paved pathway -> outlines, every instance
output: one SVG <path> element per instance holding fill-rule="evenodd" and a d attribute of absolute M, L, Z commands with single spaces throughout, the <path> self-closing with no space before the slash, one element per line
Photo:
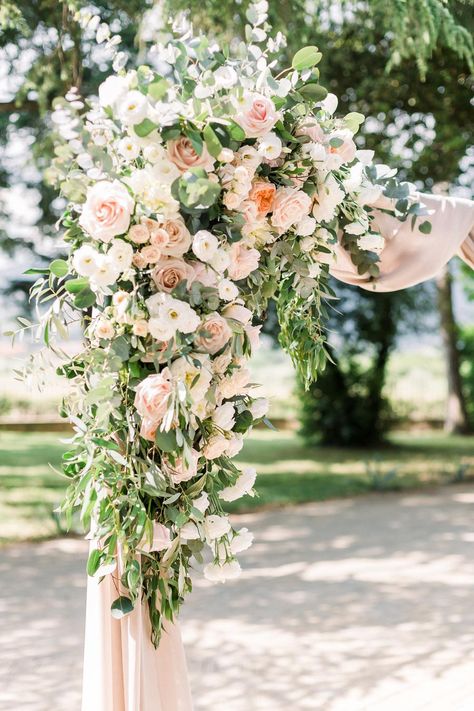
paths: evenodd
<path fill-rule="evenodd" d="M 245 572 L 240 581 L 216 587 L 199 580 L 183 614 L 182 623 L 197 711 L 473 711 L 474 702 L 474 489 L 459 485 L 433 493 L 375 496 L 244 516 L 240 521 L 254 530 L 258 542 L 243 557 Z M 0 551 L 0 711 L 79 711 L 84 594 L 84 542 L 63 540 L 32 546 L 16 546 Z"/>

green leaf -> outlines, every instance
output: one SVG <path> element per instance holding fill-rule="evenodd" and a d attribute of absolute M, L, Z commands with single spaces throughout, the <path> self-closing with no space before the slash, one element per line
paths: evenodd
<path fill-rule="evenodd" d="M 61 259 L 56 259 L 51 262 L 50 266 L 50 270 L 55 276 L 60 277 L 64 277 L 68 272 L 68 265 L 66 261 Z"/>
<path fill-rule="evenodd" d="M 73 294 L 77 294 L 87 287 L 89 287 L 89 280 L 84 277 L 78 277 L 80 278 L 75 278 L 67 281 L 65 285 L 67 291 Z"/>
<path fill-rule="evenodd" d="M 350 112 L 345 116 L 343 120 L 346 126 L 350 129 L 352 133 L 356 133 L 359 129 L 360 125 L 365 122 L 365 116 L 358 112 Z"/>
<path fill-rule="evenodd" d="M 419 231 L 423 233 L 424 234 L 430 234 L 432 229 L 432 225 L 429 221 L 425 221 L 419 225 Z"/>
<path fill-rule="evenodd" d="M 48 270 L 50 269 L 46 267 L 44 268 L 31 268 L 23 272 L 24 276 L 25 275 L 48 274 L 50 270 Z"/>
<path fill-rule="evenodd" d="M 245 433 L 253 423 L 253 416 L 249 410 L 245 410 L 237 415 L 234 428 L 234 431 L 238 433 Z"/>
<path fill-rule="evenodd" d="M 152 98 L 157 101 L 161 100 L 166 94 L 169 88 L 169 84 L 167 80 L 163 78 L 154 81 L 148 85 L 148 95 Z"/>
<path fill-rule="evenodd" d="M 209 152 L 214 158 L 218 158 L 218 157 L 222 150 L 222 145 L 217 135 L 213 129 L 211 125 L 207 124 L 203 131 L 203 135 L 206 143 L 207 148 Z"/>
<path fill-rule="evenodd" d="M 311 99 L 312 101 L 317 102 L 321 101 L 325 99 L 328 93 L 327 89 L 321 85 L 317 83 L 308 83 L 299 88 L 298 92 L 305 98 Z"/>
<path fill-rule="evenodd" d="M 146 117 L 142 122 L 134 126 L 134 131 L 136 135 L 142 138 L 148 136 L 153 130 L 157 128 L 157 124 L 156 124 Z"/>
<path fill-rule="evenodd" d="M 322 53 L 318 51 L 317 46 L 306 46 L 298 51 L 294 56 L 291 63 L 292 68 L 299 71 L 305 69 L 311 68 L 317 64 L 318 64 L 322 57 Z"/>
<path fill-rule="evenodd" d="M 127 596 L 121 596 L 114 601 L 111 606 L 111 612 L 112 616 L 116 619 L 121 619 L 125 616 L 133 611 L 134 607 L 132 601 Z"/>
<path fill-rule="evenodd" d="M 94 292 L 88 287 L 86 287 L 79 292 L 76 296 L 74 300 L 74 306 L 79 309 L 85 309 L 90 307 L 95 304 L 96 296 Z"/>
<path fill-rule="evenodd" d="M 164 432 L 157 429 L 155 436 L 155 441 L 159 449 L 166 453 L 169 453 L 175 451 L 177 447 L 176 439 L 176 435 L 174 431 Z"/>
<path fill-rule="evenodd" d="M 100 565 L 101 559 L 101 552 L 97 549 L 93 549 L 90 554 L 87 563 L 87 574 L 92 577 L 97 571 Z"/>
<path fill-rule="evenodd" d="M 242 141 L 246 138 L 245 132 L 240 125 L 235 122 L 236 121 L 231 120 L 230 124 L 231 125 L 227 127 L 229 135 L 231 136 L 231 138 L 237 141 Z"/>

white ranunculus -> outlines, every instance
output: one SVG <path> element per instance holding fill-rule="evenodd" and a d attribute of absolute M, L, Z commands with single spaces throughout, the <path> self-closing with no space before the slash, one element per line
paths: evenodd
<path fill-rule="evenodd" d="M 228 89 L 236 84 L 238 80 L 238 76 L 236 71 L 232 67 L 228 66 L 219 66 L 213 73 L 216 87 L 219 89 L 223 88 Z"/>
<path fill-rule="evenodd" d="M 146 116 L 148 103 L 145 95 L 137 90 L 131 90 L 124 97 L 119 100 L 117 107 L 117 112 L 120 119 L 127 125 L 135 125 L 141 123 Z"/>
<path fill-rule="evenodd" d="M 99 254 L 96 260 L 96 265 L 97 267 L 90 279 L 91 287 L 95 289 L 112 285 L 116 282 L 120 274 L 120 270 L 114 261 L 110 259 L 105 255 Z"/>
<path fill-rule="evenodd" d="M 131 267 L 134 252 L 131 244 L 121 239 L 114 239 L 107 253 L 108 258 L 110 259 L 120 272 L 124 272 Z"/>
<path fill-rule="evenodd" d="M 309 216 L 305 216 L 301 221 L 296 224 L 295 229 L 295 233 L 299 236 L 305 237 L 313 234 L 316 228 L 316 221 L 313 217 Z"/>
<path fill-rule="evenodd" d="M 218 287 L 219 297 L 225 301 L 231 301 L 237 297 L 239 293 L 239 289 L 231 280 L 227 279 L 223 279 L 219 282 Z"/>
<path fill-rule="evenodd" d="M 236 535 L 232 539 L 230 543 L 230 548 L 231 552 L 235 555 L 248 549 L 252 545 L 254 538 L 253 534 L 245 527 L 236 532 Z"/>
<path fill-rule="evenodd" d="M 85 244 L 75 251 L 72 262 L 75 271 L 81 276 L 89 277 L 93 275 L 97 269 L 97 261 L 100 256 L 98 251 L 88 244 Z"/>
<path fill-rule="evenodd" d="M 200 496 L 192 500 L 192 506 L 203 514 L 204 514 L 209 506 L 209 497 L 207 493 L 203 492 Z"/>
<path fill-rule="evenodd" d="M 214 257 L 215 256 L 219 246 L 219 242 L 216 236 L 207 230 L 199 230 L 193 237 L 192 246 L 192 250 L 198 259 L 206 263 L 211 262 Z"/>
<path fill-rule="evenodd" d="M 250 405 L 249 409 L 254 419 L 259 419 L 263 417 L 268 413 L 269 405 L 268 398 L 258 398 Z"/>
<path fill-rule="evenodd" d="M 127 80 L 121 76 L 111 75 L 99 86 L 99 101 L 101 106 L 114 108 L 117 102 L 118 102 L 124 98 L 128 91 L 128 87 Z"/>
<path fill-rule="evenodd" d="M 205 566 L 203 571 L 205 578 L 211 582 L 221 582 L 223 583 L 227 580 L 237 579 L 241 573 L 241 568 L 237 560 L 233 560 L 222 564 L 216 563 L 210 563 Z"/>
<path fill-rule="evenodd" d="M 216 426 L 225 431 L 231 431 L 235 424 L 235 409 L 233 403 L 228 402 L 216 408 L 212 416 L 212 420 Z"/>
<path fill-rule="evenodd" d="M 282 149 L 282 143 L 280 138 L 274 133 L 270 132 L 258 140 L 258 152 L 265 160 L 275 160 L 281 155 Z"/>
<path fill-rule="evenodd" d="M 189 521 L 181 527 L 179 531 L 180 535 L 183 540 L 196 540 L 201 538 L 200 533 L 198 528 L 193 521 Z"/>
<path fill-rule="evenodd" d="M 214 514 L 205 517 L 204 522 L 204 531 L 207 539 L 210 541 L 220 538 L 228 533 L 231 529 L 230 523 L 227 517 Z"/>

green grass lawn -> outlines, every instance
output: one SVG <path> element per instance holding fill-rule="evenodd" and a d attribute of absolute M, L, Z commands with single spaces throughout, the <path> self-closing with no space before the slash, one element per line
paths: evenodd
<path fill-rule="evenodd" d="M 305 447 L 294 433 L 257 430 L 249 439 L 240 457 L 240 462 L 257 466 L 259 474 L 257 485 L 259 497 L 247 497 L 228 506 L 233 511 L 249 510 L 264 506 L 278 506 L 361 494 L 376 490 L 398 490 L 474 477 L 474 438 L 447 437 L 439 433 L 415 436 L 406 434 L 392 435 L 389 445 L 371 451 L 352 449 Z M 58 529 L 51 512 L 61 499 L 66 483 L 48 465 L 59 466 L 64 445 L 60 443 L 58 433 L 32 433 L 0 432 L 0 542 L 41 538 L 56 534 Z"/>

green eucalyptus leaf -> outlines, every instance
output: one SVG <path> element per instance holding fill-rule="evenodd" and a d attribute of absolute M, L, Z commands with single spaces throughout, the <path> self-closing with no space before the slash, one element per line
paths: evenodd
<path fill-rule="evenodd" d="M 306 99 L 310 99 L 315 102 L 318 102 L 324 100 L 328 94 L 328 92 L 326 88 L 317 83 L 309 83 L 304 85 L 298 89 L 299 93 Z"/>
<path fill-rule="evenodd" d="M 424 234 L 430 234 L 432 229 L 432 225 L 430 221 L 425 221 L 419 225 L 419 231 L 423 233 Z"/>
<path fill-rule="evenodd" d="M 157 124 L 156 124 L 146 117 L 141 123 L 134 125 L 134 131 L 136 135 L 142 138 L 148 136 L 153 130 L 157 128 Z"/>
<path fill-rule="evenodd" d="M 322 54 L 316 46 L 306 46 L 298 51 L 294 56 L 291 63 L 292 68 L 299 71 L 305 69 L 311 68 L 317 64 L 318 64 L 322 57 Z"/>
<path fill-rule="evenodd" d="M 65 284 L 66 290 L 70 293 L 77 294 L 89 286 L 89 280 L 85 277 L 78 277 L 80 278 L 69 279 Z"/>
<path fill-rule="evenodd" d="M 209 154 L 217 159 L 222 150 L 222 145 L 216 133 L 213 129 L 211 125 L 207 124 L 204 129 L 203 134 Z"/>
<path fill-rule="evenodd" d="M 68 265 L 66 261 L 61 259 L 56 259 L 51 262 L 50 266 L 50 270 L 55 276 L 60 277 L 64 277 L 68 272 Z"/>
<path fill-rule="evenodd" d="M 157 430 L 155 436 L 155 441 L 160 450 L 166 453 L 169 453 L 175 451 L 177 447 L 176 438 L 176 433 L 173 431 L 164 432 L 158 429 Z"/>
<path fill-rule="evenodd" d="M 133 611 L 134 607 L 132 601 L 127 596 L 121 596 L 114 601 L 111 606 L 111 612 L 112 616 L 116 619 L 121 619 L 125 616 Z"/>
<path fill-rule="evenodd" d="M 74 306 L 79 309 L 86 309 L 94 305 L 96 300 L 96 295 L 88 286 L 79 292 L 76 296 L 74 300 Z"/>

